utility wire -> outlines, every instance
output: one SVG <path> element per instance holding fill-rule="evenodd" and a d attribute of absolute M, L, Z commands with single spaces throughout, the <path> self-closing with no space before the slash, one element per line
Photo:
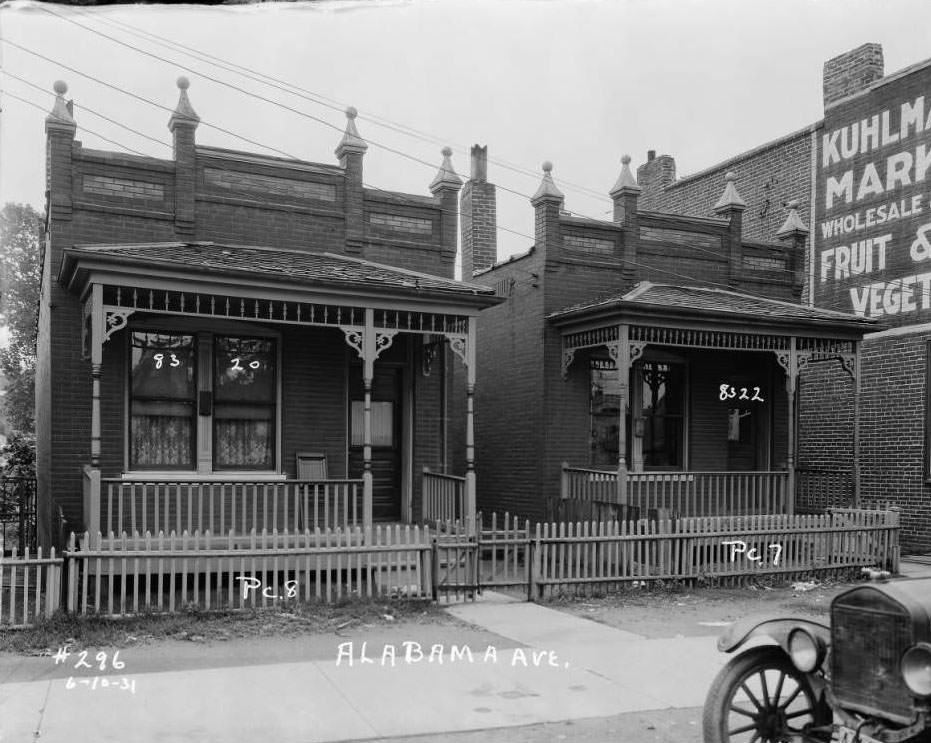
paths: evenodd
<path fill-rule="evenodd" d="M 173 113 L 174 109 L 168 107 L 109 83 L 72 67 L 59 62 L 6 39 L 6 42 L 19 49 L 53 64 L 57 64 L 66 69 L 104 86 L 156 107 Z M 694 282 L 718 286 L 730 291 L 731 287 L 723 283 L 699 279 L 693 276 L 641 263 L 630 259 L 622 258 L 622 262 L 651 271 L 657 272 Z M 276 152 L 289 159 L 298 160 L 298 158 L 282 150 L 261 143 L 226 129 L 200 120 L 204 125 L 259 147 Z M 506 227 L 496 226 L 496 229 L 508 232 L 533 242 L 535 238 L 526 234 Z M 742 293 L 762 299 L 772 299 L 772 297 L 747 291 Z M 106 141 L 116 144 L 135 153 L 142 154 L 137 151 L 119 144 L 105 137 L 100 137 Z M 221 83 L 249 96 L 248 92 L 227 83 Z M 417 161 L 430 166 L 431 168 L 435 166 L 417 158 L 406 156 Z M 403 194 L 397 194 L 393 192 L 385 192 L 397 197 L 403 198 Z M 512 192 L 527 198 L 531 198 L 527 195 L 514 191 Z M 376 187 L 366 186 L 375 190 L 384 191 Z M 326 123 L 330 127 L 342 131 L 333 125 Z M 418 202 L 409 201 L 416 205 L 423 205 Z M 200 74 L 195 70 L 188 70 L 195 74 Z M 590 217 L 585 217 L 594 221 L 601 221 Z M 122 42 L 117 42 L 124 46 L 129 46 Z M 87 132 L 97 134 L 88 129 Z M 170 63 L 170 60 L 161 60 Z M 526 272 L 529 276 L 532 272 Z"/>

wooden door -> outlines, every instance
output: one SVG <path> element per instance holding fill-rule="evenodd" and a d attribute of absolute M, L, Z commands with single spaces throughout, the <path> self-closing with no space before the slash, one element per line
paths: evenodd
<path fill-rule="evenodd" d="M 402 366 L 375 364 L 372 394 L 372 437 L 373 521 L 401 521 L 402 431 L 403 408 L 402 401 Z M 361 479 L 363 472 L 363 391 L 361 366 L 354 365 L 350 367 L 349 423 L 349 477 Z"/>

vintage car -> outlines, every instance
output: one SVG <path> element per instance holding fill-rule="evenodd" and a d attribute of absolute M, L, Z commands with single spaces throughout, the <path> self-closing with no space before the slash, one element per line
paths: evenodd
<path fill-rule="evenodd" d="M 718 649 L 729 653 L 740 650 L 715 678 L 704 707 L 703 723 L 704 743 L 762 743 L 780 741 L 838 741 L 842 743 L 899 743 L 931 740 L 931 578 L 888 580 L 885 572 L 870 582 L 838 594 L 830 605 L 830 627 L 808 619 L 784 618 L 731 624 L 718 640 Z"/>

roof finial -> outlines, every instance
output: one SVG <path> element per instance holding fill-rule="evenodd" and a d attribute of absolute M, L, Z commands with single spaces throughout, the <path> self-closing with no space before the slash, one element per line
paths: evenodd
<path fill-rule="evenodd" d="M 169 121 L 169 129 L 173 131 L 175 127 L 181 124 L 185 124 L 192 125 L 196 127 L 200 120 L 200 118 L 193 108 L 188 97 L 187 91 L 190 86 L 190 82 L 188 78 L 182 75 L 177 78 L 176 83 L 180 92 L 178 102 L 174 111 Z"/>
<path fill-rule="evenodd" d="M 61 126 L 72 128 L 76 128 L 76 123 L 70 111 L 69 106 L 64 97 L 68 90 L 67 84 L 61 80 L 54 81 L 53 87 L 56 97 L 52 110 L 46 118 L 46 123 Z"/>
<path fill-rule="evenodd" d="M 789 211 L 786 219 L 782 226 L 776 233 L 776 237 L 781 239 L 799 236 L 808 236 L 809 230 L 798 214 L 799 200 L 791 200 L 785 205 Z"/>
<path fill-rule="evenodd" d="M 544 174 L 540 185 L 535 193 L 531 198 L 531 204 L 535 206 L 542 200 L 561 201 L 565 198 L 561 191 L 556 187 L 551 174 L 554 165 L 549 161 L 543 161 L 542 168 Z"/>
<path fill-rule="evenodd" d="M 357 154 L 361 155 L 365 153 L 367 149 L 367 144 L 359 135 L 355 122 L 358 113 L 355 107 L 349 106 L 345 111 L 347 122 L 344 135 L 337 147 L 335 151 L 338 158 L 342 158 L 344 154 Z"/>
<path fill-rule="evenodd" d="M 722 213 L 730 211 L 742 211 L 746 209 L 746 203 L 739 195 L 734 184 L 737 179 L 736 173 L 729 171 L 724 176 L 726 184 L 724 192 L 718 202 L 714 205 L 713 210 L 717 213 Z"/>
<path fill-rule="evenodd" d="M 456 173 L 450 159 L 453 152 L 451 148 L 447 146 L 442 149 L 443 161 L 435 177 L 429 186 L 431 193 L 435 194 L 442 189 L 449 189 L 458 190 L 462 185 L 462 180 Z"/>
<path fill-rule="evenodd" d="M 630 166 L 631 159 L 630 155 L 626 154 L 621 157 L 622 168 L 618 179 L 608 194 L 612 197 L 628 194 L 640 194 L 642 191 L 631 171 Z"/>

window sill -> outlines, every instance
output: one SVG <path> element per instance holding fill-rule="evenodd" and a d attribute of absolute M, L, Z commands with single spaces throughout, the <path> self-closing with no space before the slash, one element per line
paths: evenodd
<path fill-rule="evenodd" d="M 287 474 L 264 471 L 247 472 L 243 471 L 234 471 L 219 473 L 199 473 L 192 471 L 135 471 L 120 474 L 119 480 L 128 480 L 196 482 L 204 481 L 225 482 L 283 481 L 287 479 Z"/>

